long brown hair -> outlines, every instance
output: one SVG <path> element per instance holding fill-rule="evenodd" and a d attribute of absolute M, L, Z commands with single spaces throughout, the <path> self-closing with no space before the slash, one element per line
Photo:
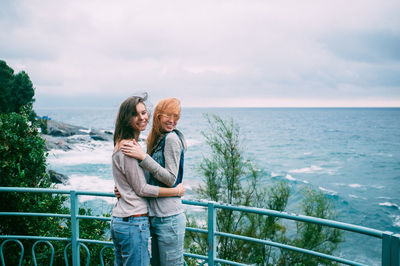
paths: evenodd
<path fill-rule="evenodd" d="M 146 95 L 145 97 L 131 96 L 124 101 L 120 106 L 115 125 L 114 136 L 114 146 L 120 141 L 124 139 L 131 139 L 135 138 L 135 135 L 141 133 L 136 131 L 132 126 L 132 118 L 138 115 L 137 110 L 137 104 L 142 103 L 145 105 L 144 101 L 146 100 Z"/>
<path fill-rule="evenodd" d="M 159 138 L 163 134 L 161 126 L 160 117 L 163 114 L 176 114 L 178 115 L 177 120 L 178 121 L 180 117 L 181 112 L 181 108 L 179 99 L 175 98 L 169 98 L 159 101 L 154 111 L 153 118 L 153 122 L 147 140 L 147 153 L 150 154 L 152 150 L 155 143 Z"/>

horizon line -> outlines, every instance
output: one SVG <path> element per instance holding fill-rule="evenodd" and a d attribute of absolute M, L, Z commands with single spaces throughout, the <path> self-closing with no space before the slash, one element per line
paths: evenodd
<path fill-rule="evenodd" d="M 330 109 L 328 108 L 342 109 L 351 108 L 356 109 L 369 108 L 373 109 L 374 108 L 378 109 L 391 108 L 400 108 L 400 106 L 188 106 L 182 105 L 182 108 L 222 108 L 251 108 L 255 109 L 266 108 L 274 109 L 283 108 L 294 108 L 292 109 L 299 108 L 313 108 L 318 109 L 316 108 L 325 109 L 323 108 Z M 67 109 L 111 109 L 120 108 L 117 106 L 47 106 L 45 107 L 41 106 L 37 106 L 32 109 Z"/>

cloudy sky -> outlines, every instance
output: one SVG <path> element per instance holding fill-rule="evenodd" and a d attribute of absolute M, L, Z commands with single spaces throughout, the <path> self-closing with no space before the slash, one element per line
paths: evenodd
<path fill-rule="evenodd" d="M 179 97 L 184 106 L 400 106 L 400 0 L 392 0 L 279 1 L 273 0 L 158 0 L 140 1 L 136 0 L 118 1 L 72 0 L 65 1 L 43 0 L 0 0 L 0 59 L 4 60 L 17 72 L 24 70 L 30 75 L 36 89 L 36 106 L 41 107 L 70 106 L 88 106 L 115 107 L 126 97 L 139 92 L 147 91 L 152 102 L 167 97 Z"/>

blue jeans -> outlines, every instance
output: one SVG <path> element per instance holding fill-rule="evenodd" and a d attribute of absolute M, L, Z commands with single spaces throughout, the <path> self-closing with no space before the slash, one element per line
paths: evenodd
<path fill-rule="evenodd" d="M 149 217 L 130 217 L 126 218 L 116 217 L 112 217 L 111 224 L 111 235 L 113 240 L 115 257 L 114 264 L 116 266 L 148 266 L 150 261 L 150 242 Z"/>
<path fill-rule="evenodd" d="M 151 263 L 152 266 L 178 266 L 184 264 L 183 253 L 184 238 L 186 223 L 186 217 L 184 213 L 167 217 L 151 217 L 152 250 L 152 254 Z"/>

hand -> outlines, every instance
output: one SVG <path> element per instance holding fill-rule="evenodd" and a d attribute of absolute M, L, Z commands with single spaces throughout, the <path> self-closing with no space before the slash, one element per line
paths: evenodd
<path fill-rule="evenodd" d="M 118 200 L 120 198 L 121 196 L 121 195 L 118 190 L 117 186 L 114 186 L 114 193 Z"/>
<path fill-rule="evenodd" d="M 132 142 L 132 140 L 130 139 L 124 139 L 120 141 L 120 147 L 121 147 L 126 144 L 127 145 L 131 144 Z"/>
<path fill-rule="evenodd" d="M 127 156 L 135 158 L 139 160 L 144 160 L 146 156 L 146 154 L 142 149 L 140 145 L 134 140 L 131 141 L 123 140 L 120 145 L 121 151 Z"/>
<path fill-rule="evenodd" d="M 183 197 L 185 193 L 186 189 L 187 188 L 185 188 L 183 183 L 181 183 L 176 186 L 176 187 L 178 190 L 178 195 L 179 197 Z"/>

